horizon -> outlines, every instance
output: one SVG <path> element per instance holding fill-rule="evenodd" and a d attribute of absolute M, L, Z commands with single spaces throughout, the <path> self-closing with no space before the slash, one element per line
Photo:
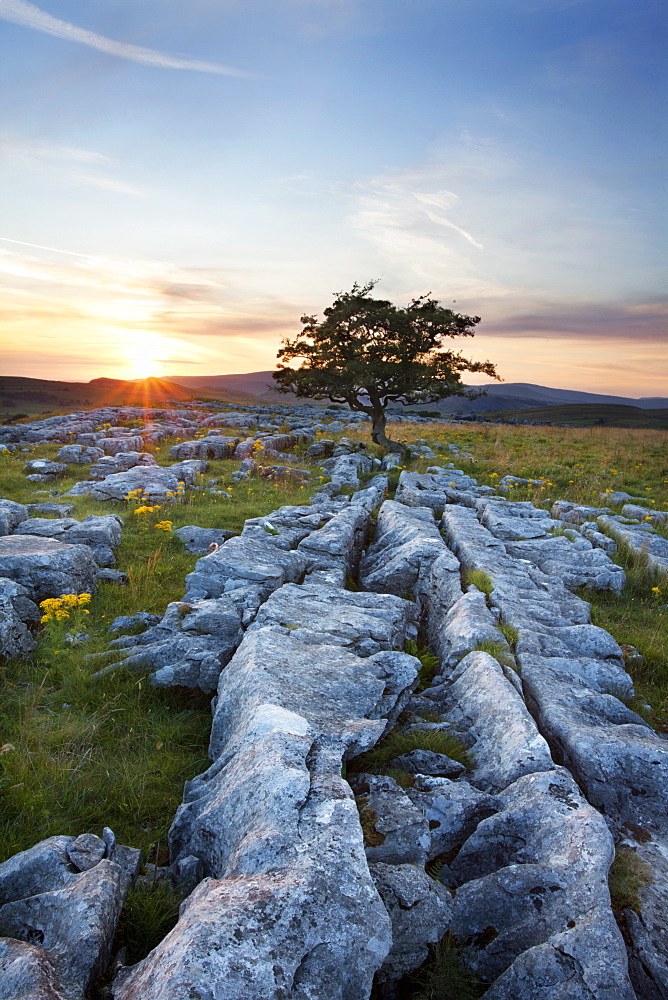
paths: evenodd
<path fill-rule="evenodd" d="M 98 381 L 119 381 L 137 385 L 154 382 L 163 382 L 176 384 L 183 388 L 189 388 L 182 383 L 177 382 L 179 378 L 197 379 L 240 378 L 246 375 L 270 375 L 275 369 L 243 372 L 233 372 L 215 375 L 183 376 L 177 373 L 171 376 L 147 376 L 143 378 L 118 379 L 111 376 L 97 376 L 87 380 L 47 379 L 21 375 L 3 375 L 2 378 L 33 378 L 40 381 L 49 381 L 68 384 L 88 385 Z M 518 387 L 527 387 L 545 389 L 550 391 L 581 392 L 592 395 L 617 396 L 621 398 L 638 400 L 660 398 L 668 398 L 654 394 L 646 396 L 635 396 L 617 393 L 597 393 L 592 390 L 583 390 L 518 381 L 511 382 L 495 381 L 473 383 L 464 381 L 462 386 L 469 388 L 500 389 Z M 303 402 L 307 403 L 313 397 L 306 397 Z M 292 402 L 291 398 L 286 398 L 286 403 Z M 230 405 L 254 405 L 230 403 Z M 193 390 L 200 386 L 192 386 Z M 270 388 L 272 383 L 267 383 Z"/>
<path fill-rule="evenodd" d="M 284 0 L 284 4 L 163 0 L 159 21 L 152 6 L 122 1 L 91 6 L 79 0 L 0 0 L 0 49 L 5 93 L 0 134 L 3 222 L 0 234 L 0 345 L 5 375 L 82 383 L 97 378 L 204 377 L 214 370 L 240 375 L 273 368 L 281 339 L 299 333 L 301 314 L 322 314 L 338 290 L 379 277 L 376 295 L 401 305 L 427 292 L 455 311 L 483 317 L 474 338 L 447 342 L 473 360 L 492 360 L 505 381 L 632 398 L 668 396 L 668 328 L 666 324 L 665 220 L 661 217 L 665 180 L 665 6 L 652 0 L 449 0 Z"/>

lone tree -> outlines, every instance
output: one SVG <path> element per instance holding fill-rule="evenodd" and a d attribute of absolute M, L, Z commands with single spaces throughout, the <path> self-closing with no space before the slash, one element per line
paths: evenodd
<path fill-rule="evenodd" d="M 279 370 L 273 373 L 280 392 L 293 392 L 297 397 L 325 398 L 370 415 L 373 441 L 387 449 L 403 448 L 401 444 L 388 439 L 385 433 L 387 404 L 395 400 L 405 403 L 431 402 L 454 395 L 471 397 L 477 395 L 462 384 L 462 372 L 481 372 L 498 379 L 493 363 L 470 361 L 457 352 L 441 349 L 442 338 L 471 337 L 480 318 L 462 315 L 444 307 L 427 295 L 412 300 L 406 308 L 398 308 L 388 301 L 369 296 L 377 282 L 373 281 L 361 286 L 355 283 L 351 291 L 337 293 L 332 305 L 324 310 L 325 319 L 320 323 L 315 316 L 302 316 L 303 331 L 293 340 L 284 340 L 278 353 Z M 299 369 L 292 369 L 285 363 L 300 358 L 306 359 Z"/>

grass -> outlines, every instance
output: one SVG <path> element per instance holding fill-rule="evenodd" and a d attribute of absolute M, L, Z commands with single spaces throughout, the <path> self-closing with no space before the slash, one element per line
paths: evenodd
<path fill-rule="evenodd" d="M 668 434 L 664 430 L 602 427 L 571 428 L 470 424 L 435 422 L 428 425 L 388 424 L 388 434 L 395 439 L 398 435 L 408 442 L 426 436 L 435 451 L 442 450 L 442 461 L 460 464 L 460 460 L 449 455 L 444 445 L 449 442 L 474 455 L 476 461 L 463 463 L 465 471 L 478 478 L 482 485 L 493 485 L 506 474 L 543 480 L 541 486 L 516 486 L 506 494 L 512 499 L 530 499 L 542 506 L 548 500 L 564 499 L 579 503 L 602 506 L 598 495 L 607 489 L 624 491 L 634 496 L 646 497 L 649 506 L 668 510 Z M 436 463 L 432 460 L 423 460 L 424 468 Z"/>
<path fill-rule="evenodd" d="M 432 652 L 428 647 L 413 640 L 409 640 L 405 645 L 405 652 L 419 659 L 421 663 L 421 667 L 418 673 L 418 680 L 417 691 L 423 691 L 429 687 L 434 677 L 437 673 L 440 667 L 440 662 L 438 656 Z"/>
<path fill-rule="evenodd" d="M 519 633 L 517 628 L 511 625 L 502 622 L 497 626 L 506 639 L 512 651 L 514 650 L 519 637 Z"/>
<path fill-rule="evenodd" d="M 182 783 L 208 766 L 206 748 L 210 727 L 209 700 L 200 694 L 182 689 L 163 690 L 150 688 L 145 678 L 119 670 L 103 684 L 92 682 L 83 658 L 83 648 L 65 649 L 45 658 L 39 649 L 30 661 L 5 663 L 0 674 L 2 692 L 0 778 L 2 801 L 0 808 L 0 851 L 3 859 L 52 834 L 76 835 L 87 830 L 99 834 L 105 824 L 115 830 L 119 841 L 148 850 L 157 839 L 164 839 L 180 799 Z"/>
<path fill-rule="evenodd" d="M 95 502 L 88 497 L 70 498 L 77 519 L 89 514 L 120 513 L 125 519 L 121 543 L 116 553 L 117 567 L 128 574 L 127 586 L 103 583 L 92 599 L 84 625 L 90 641 L 77 648 L 62 642 L 65 630 L 41 629 L 37 648 L 29 659 L 0 663 L 0 861 L 52 834 L 76 835 L 87 830 L 100 834 L 103 826 L 111 826 L 120 841 L 147 851 L 160 839 L 164 843 L 185 782 L 208 767 L 207 749 L 211 717 L 208 697 L 187 689 L 153 689 L 145 677 L 121 668 L 99 681 L 90 680 L 99 663 L 91 666 L 83 657 L 107 648 L 108 628 L 115 616 L 141 610 L 162 614 L 168 602 L 182 598 L 185 577 L 197 560 L 173 534 L 154 529 L 155 522 L 171 519 L 174 528 L 188 524 L 240 530 L 247 518 L 264 514 L 282 505 L 304 503 L 320 482 L 316 477 L 308 487 L 259 479 L 232 485 L 229 474 L 238 468 L 238 461 L 211 462 L 211 475 L 220 479 L 219 489 L 232 486 L 229 499 L 198 491 L 151 514 L 134 515 L 135 504 Z M 0 496 L 25 503 L 54 498 L 35 494 L 21 471 L 27 457 L 55 457 L 60 444 L 37 445 L 29 454 L 0 455 Z M 62 489 L 85 477 L 88 468 L 80 467 L 54 485 Z M 162 444 L 163 455 L 171 444 Z"/>
<path fill-rule="evenodd" d="M 464 569 L 462 574 L 464 586 L 467 587 L 472 585 L 486 595 L 490 595 L 494 589 L 493 582 L 489 575 L 483 570 Z"/>
<path fill-rule="evenodd" d="M 454 937 L 448 932 L 437 945 L 431 946 L 429 959 L 420 969 L 410 977 L 412 1000 L 477 1000 L 488 986 L 480 983 L 475 974 L 464 966 Z"/>
<path fill-rule="evenodd" d="M 517 671 L 517 665 L 514 658 L 505 645 L 500 642 L 496 642 L 492 640 L 486 640 L 479 643 L 474 650 L 486 652 L 493 656 L 500 664 L 510 667 Z"/>
<path fill-rule="evenodd" d="M 420 730 L 402 731 L 395 729 L 385 736 L 376 746 L 348 762 L 348 770 L 369 773 L 386 773 L 391 761 L 395 758 L 415 750 L 425 750 L 444 755 L 463 764 L 468 768 L 472 766 L 470 755 L 455 735 L 448 730 Z"/>
<path fill-rule="evenodd" d="M 246 518 L 262 515 L 284 504 L 303 504 L 320 483 L 321 468 L 309 465 L 316 478 L 307 486 L 253 479 L 234 485 L 229 478 L 238 461 L 213 461 L 201 484 L 214 477 L 230 499 L 199 490 L 155 513 L 155 519 L 134 515 L 128 505 L 96 502 L 87 497 L 71 498 L 75 517 L 119 511 L 126 519 L 116 564 L 129 575 L 127 587 L 104 583 L 92 599 L 86 625 L 91 640 L 81 648 L 59 645 L 44 635 L 30 659 L 0 664 L 0 786 L 0 860 L 54 833 L 101 832 L 102 825 L 112 826 L 120 841 L 149 850 L 166 832 L 181 797 L 182 783 L 208 766 L 206 754 L 210 724 L 209 700 L 194 691 L 152 689 L 145 678 L 121 668 L 95 683 L 83 655 L 106 649 L 108 625 L 115 616 L 142 610 L 162 613 L 168 601 L 182 598 L 185 577 L 199 557 L 186 553 L 176 538 L 152 527 L 160 520 L 171 519 L 174 528 L 189 524 L 240 531 Z M 425 436 L 442 458 L 411 461 L 409 468 L 424 472 L 429 465 L 454 461 L 444 447 L 449 440 L 477 457 L 464 468 L 486 485 L 506 474 L 543 479 L 543 487 L 515 488 L 508 495 L 545 505 L 547 496 L 600 505 L 598 493 L 615 488 L 655 501 L 656 509 L 668 508 L 668 473 L 665 431 L 599 428 L 578 429 L 434 423 L 390 427 L 391 436 L 408 442 Z M 619 642 L 633 644 L 644 656 L 643 666 L 629 667 L 640 695 L 652 705 L 656 727 L 668 733 L 668 667 L 667 588 L 657 593 L 642 566 L 620 551 L 629 580 L 622 594 L 582 593 L 592 604 L 593 621 L 609 630 Z M 0 496 L 23 502 L 51 501 L 51 487 L 62 491 L 86 476 L 87 467 L 77 467 L 40 495 L 26 481 L 21 469 L 28 458 L 55 458 L 61 445 L 50 443 L 12 454 L 0 454 Z M 440 731 L 403 738 L 409 734 L 391 734 L 371 753 L 349 763 L 349 768 L 382 771 L 393 757 L 413 749 L 431 749 L 467 763 L 466 752 L 451 735 Z M 154 452 L 158 461 L 165 463 L 174 439 L 165 440 Z M 427 650 L 417 647 L 426 680 L 432 667 Z M 352 427 L 345 436 L 368 441 L 368 427 Z M 511 627 L 500 626 L 512 649 L 517 636 Z M 488 594 L 489 581 L 471 579 L 481 589 Z M 405 782 L 412 780 L 403 772 L 392 775 Z M 400 472 L 394 469 L 389 478 L 396 484 Z"/>
<path fill-rule="evenodd" d="M 159 881 L 151 883 L 139 882 L 129 891 L 119 925 L 118 936 L 120 945 L 126 948 L 125 965 L 131 965 L 143 959 L 166 935 L 175 925 L 178 919 L 180 905 L 184 898 L 169 885 Z"/>
<path fill-rule="evenodd" d="M 653 880 L 650 866 L 630 848 L 618 847 L 608 877 L 612 906 L 613 910 L 620 912 L 626 909 L 630 909 L 639 914 L 641 910 L 641 904 L 639 894 L 640 889 L 651 884 Z"/>

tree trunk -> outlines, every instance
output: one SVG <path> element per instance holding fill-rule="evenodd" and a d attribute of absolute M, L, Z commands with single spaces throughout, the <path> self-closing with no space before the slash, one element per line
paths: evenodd
<path fill-rule="evenodd" d="M 385 433 L 386 421 L 387 420 L 384 408 L 380 407 L 374 407 L 372 411 L 372 431 L 371 435 L 374 443 L 384 448 L 389 452 L 398 452 L 403 453 L 405 449 L 405 445 L 387 438 Z"/>

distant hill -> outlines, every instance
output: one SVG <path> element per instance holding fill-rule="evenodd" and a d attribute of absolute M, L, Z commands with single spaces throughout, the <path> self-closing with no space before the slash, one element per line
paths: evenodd
<path fill-rule="evenodd" d="M 568 404 L 564 405 L 535 408 L 523 408 L 493 411 L 486 411 L 484 416 L 491 420 L 498 419 L 509 420 L 514 418 L 531 421 L 535 420 L 584 426 L 606 425 L 613 427 L 632 427 L 662 429 L 668 429 L 668 409 L 664 408 L 651 409 L 625 405 L 605 404 Z"/>
<path fill-rule="evenodd" d="M 473 388 L 485 391 L 485 395 L 475 400 L 468 400 L 462 397 L 452 397 L 437 403 L 419 404 L 446 413 L 463 412 L 483 412 L 487 410 L 513 409 L 570 404 L 602 404 L 631 406 L 646 409 L 668 408 L 668 398 L 632 398 L 553 388 L 527 383 L 494 383 Z M 245 392 L 268 402 L 281 400 L 288 402 L 295 397 L 278 393 L 270 371 L 212 376 L 170 376 L 171 381 L 190 388 L 201 388 Z"/>
<path fill-rule="evenodd" d="M 272 378 L 272 371 L 212 376 L 172 376 L 171 381 L 191 389 L 205 389 L 209 391 L 232 392 L 240 396 L 244 395 L 251 398 L 248 400 L 256 402 L 260 399 L 267 403 L 278 401 L 288 402 L 295 397 L 291 394 L 282 394 L 277 391 L 276 384 Z"/>
<path fill-rule="evenodd" d="M 444 408 L 444 412 L 482 412 L 491 410 L 531 408 L 572 404 L 619 405 L 647 409 L 668 408 L 668 398 L 654 397 L 636 398 L 554 388 L 528 383 L 494 383 L 472 388 L 485 391 L 485 395 L 474 400 L 467 400 L 460 397 L 451 397 L 439 403 L 429 405 L 438 408 Z"/>
<path fill-rule="evenodd" d="M 151 378 L 146 380 L 128 381 L 105 378 L 99 378 L 86 383 L 45 380 L 0 375 L 0 418 L 11 414 L 24 413 L 30 416 L 51 411 L 70 411 L 108 405 L 133 405 L 138 406 L 165 403 L 173 404 L 196 398 L 196 394 L 181 385 L 164 380 Z"/>
<path fill-rule="evenodd" d="M 24 413 L 30 416 L 46 412 L 86 409 L 104 405 L 145 405 L 176 402 L 199 398 L 249 405 L 265 405 L 278 402 L 286 404 L 297 402 L 295 395 L 278 393 L 270 371 L 257 372 L 211 376 L 173 376 L 168 379 L 122 380 L 98 378 L 86 383 L 0 376 L 0 418 L 17 413 Z M 412 410 L 427 409 L 447 415 L 502 411 L 513 416 L 516 411 L 524 411 L 527 419 L 547 419 L 559 422 L 571 422 L 553 412 L 555 407 L 592 405 L 628 408 L 647 412 L 664 408 L 668 411 L 668 398 L 644 398 L 638 399 L 559 389 L 526 383 L 493 383 L 473 388 L 485 391 L 485 395 L 473 400 L 462 397 L 451 397 L 440 402 L 413 406 Z M 528 410 L 551 409 L 550 415 L 530 417 Z M 634 423 L 616 426 L 638 426 Z"/>

